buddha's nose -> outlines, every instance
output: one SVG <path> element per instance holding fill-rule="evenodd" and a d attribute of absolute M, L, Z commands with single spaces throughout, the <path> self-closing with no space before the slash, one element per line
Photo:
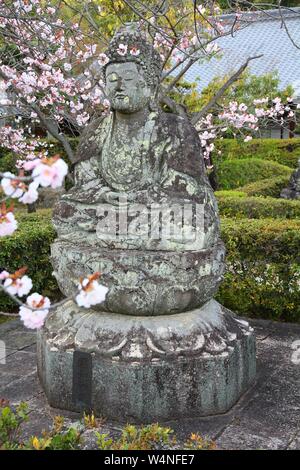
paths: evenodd
<path fill-rule="evenodd" d="M 119 77 L 117 83 L 117 90 L 122 90 L 124 87 L 124 83 L 121 77 Z"/>

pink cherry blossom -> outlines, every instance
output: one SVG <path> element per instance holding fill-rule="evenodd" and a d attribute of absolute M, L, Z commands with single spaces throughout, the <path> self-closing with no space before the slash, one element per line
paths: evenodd
<path fill-rule="evenodd" d="M 98 283 L 97 280 L 101 273 L 96 273 L 86 278 L 81 280 L 78 286 L 79 288 L 79 293 L 76 297 L 76 301 L 78 305 L 82 307 L 89 308 L 94 305 L 101 303 L 105 300 L 108 290 L 108 288 Z"/>
<path fill-rule="evenodd" d="M 183 36 L 180 42 L 180 48 L 182 49 L 186 49 L 190 47 L 190 40 L 188 36 L 186 35 L 184 36 Z"/>
<path fill-rule="evenodd" d="M 68 172 L 68 167 L 66 163 L 60 158 L 54 158 L 40 160 L 37 165 L 32 172 L 32 176 L 37 183 L 43 187 L 51 186 L 53 188 L 57 188 L 62 186 L 64 179 Z"/>
<path fill-rule="evenodd" d="M 0 272 L 0 281 L 3 280 L 4 280 L 9 277 L 9 273 L 6 271 L 4 270 Z"/>
<path fill-rule="evenodd" d="M 0 209 L 0 237 L 7 236 L 13 234 L 16 229 L 17 229 L 18 225 L 13 213 L 9 211 L 6 211 L 2 209 Z"/>
<path fill-rule="evenodd" d="M 18 198 L 22 196 L 24 192 L 25 186 L 23 182 L 16 179 L 16 176 L 14 175 L 10 172 L 5 172 L 0 184 L 4 193 L 8 196 L 12 197 L 13 198 Z"/>
<path fill-rule="evenodd" d="M 104 108 L 110 108 L 110 101 L 108 99 L 104 99 L 102 105 L 103 103 Z"/>
<path fill-rule="evenodd" d="M 120 43 L 118 47 L 117 51 L 119 55 L 124 56 L 126 55 L 128 48 L 128 46 L 121 43 Z"/>
<path fill-rule="evenodd" d="M 26 307 L 21 306 L 19 312 L 20 317 L 25 326 L 30 329 L 40 329 L 44 324 L 46 318 L 48 314 L 48 310 L 32 310 Z"/>
<path fill-rule="evenodd" d="M 28 189 L 18 200 L 24 204 L 31 204 L 37 201 L 39 195 L 38 194 L 37 187 L 38 189 L 39 184 L 37 181 L 33 181 L 33 182 L 29 184 Z"/>
<path fill-rule="evenodd" d="M 26 275 L 25 275 L 20 278 L 13 279 L 15 278 L 12 277 L 8 277 L 3 284 L 7 291 L 9 293 L 12 295 L 16 295 L 20 297 L 21 297 L 28 294 L 32 288 L 33 284 L 32 285 L 32 280 Z"/>
<path fill-rule="evenodd" d="M 197 8 L 198 12 L 202 15 L 204 15 L 206 11 L 206 7 L 201 4 L 197 6 Z"/>
<path fill-rule="evenodd" d="M 216 53 L 220 51 L 220 46 L 219 48 L 218 44 L 214 43 L 209 43 L 206 47 L 205 49 L 208 54 L 211 54 Z"/>
<path fill-rule="evenodd" d="M 99 65 L 103 66 L 107 64 L 109 62 L 109 58 L 105 53 L 101 53 L 99 56 L 98 61 Z"/>
<path fill-rule="evenodd" d="M 90 117 L 90 115 L 86 112 L 83 113 L 76 116 L 76 120 L 79 126 L 83 126 L 84 125 L 89 121 Z"/>
<path fill-rule="evenodd" d="M 33 160 L 25 161 L 23 164 L 23 169 L 27 171 L 31 171 L 40 164 L 41 159 L 34 158 Z"/>
<path fill-rule="evenodd" d="M 50 302 L 49 298 L 43 296 L 37 293 L 33 293 L 27 298 L 26 302 L 27 306 L 21 306 L 19 312 L 21 319 L 26 327 L 30 329 L 38 329 L 42 327 L 49 312 Z"/>
<path fill-rule="evenodd" d="M 239 110 L 239 111 L 243 112 L 247 111 L 248 107 L 243 103 L 241 103 L 238 108 Z"/>
<path fill-rule="evenodd" d="M 138 56 L 140 54 L 140 50 L 135 47 L 132 47 L 130 50 L 130 54 L 134 56 Z"/>

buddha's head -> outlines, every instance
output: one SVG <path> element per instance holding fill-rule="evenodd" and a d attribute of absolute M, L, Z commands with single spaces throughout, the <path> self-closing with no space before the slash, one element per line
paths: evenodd
<path fill-rule="evenodd" d="M 109 61 L 104 68 L 104 78 L 106 85 L 106 94 L 111 103 L 112 109 L 125 113 L 134 113 L 148 106 L 152 100 L 161 75 L 161 63 L 159 55 L 136 27 L 135 24 L 127 24 L 117 32 L 110 44 L 107 54 Z"/>

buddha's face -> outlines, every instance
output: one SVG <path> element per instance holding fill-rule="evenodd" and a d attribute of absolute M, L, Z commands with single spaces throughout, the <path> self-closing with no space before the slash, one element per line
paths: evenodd
<path fill-rule="evenodd" d="M 147 84 L 143 70 L 137 63 L 131 62 L 126 62 L 124 63 L 117 63 L 109 64 L 106 69 L 106 92 L 111 104 L 112 109 L 124 113 L 134 113 L 146 107 L 149 103 L 152 93 L 151 87 Z"/>

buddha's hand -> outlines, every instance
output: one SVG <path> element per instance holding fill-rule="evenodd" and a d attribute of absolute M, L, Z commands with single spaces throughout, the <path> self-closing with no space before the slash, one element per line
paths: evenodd
<path fill-rule="evenodd" d="M 122 205 L 126 205 L 128 201 L 128 196 L 126 193 L 122 192 L 106 191 L 102 196 L 103 201 L 109 204 L 117 206 Z"/>
<path fill-rule="evenodd" d="M 112 205 L 123 207 L 125 207 L 129 204 L 147 204 L 148 200 L 148 190 L 141 190 L 139 191 L 122 192 L 106 191 L 102 196 L 103 201 Z"/>

